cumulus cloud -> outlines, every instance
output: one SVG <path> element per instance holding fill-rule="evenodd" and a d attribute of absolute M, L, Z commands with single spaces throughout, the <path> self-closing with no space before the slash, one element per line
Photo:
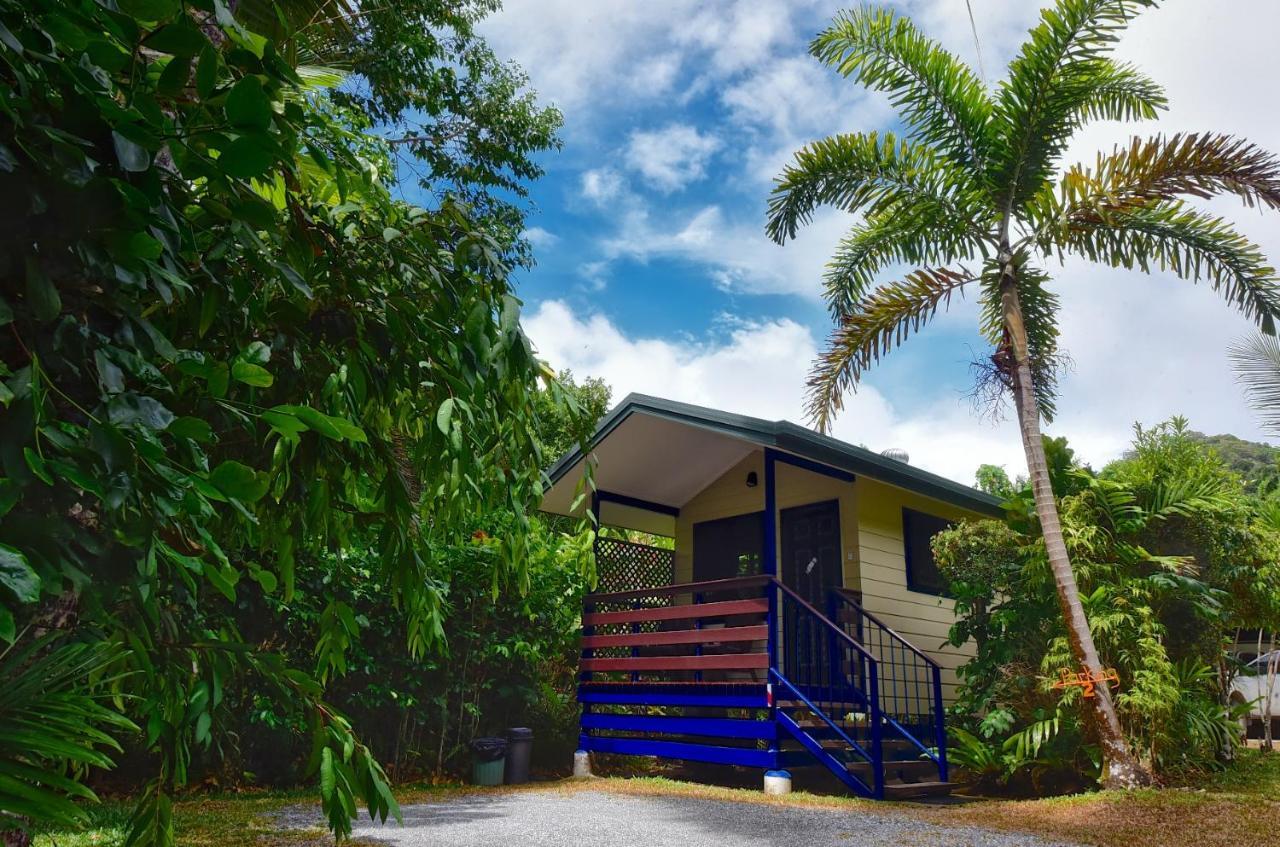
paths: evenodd
<path fill-rule="evenodd" d="M 581 196 L 598 206 L 605 206 L 628 193 L 624 178 L 613 169 L 605 167 L 585 171 L 581 177 Z"/>
<path fill-rule="evenodd" d="M 713 153 L 720 148 L 721 142 L 714 135 L 701 133 L 695 128 L 685 124 L 673 123 L 655 130 L 637 130 L 630 134 L 625 150 L 625 158 L 628 165 L 644 177 L 650 184 L 666 194 L 680 189 L 704 176 L 707 163 Z"/>
<path fill-rule="evenodd" d="M 773 420 L 786 419 L 802 423 L 805 376 L 818 348 L 809 329 L 792 320 L 752 321 L 725 319 L 705 337 L 676 339 L 628 335 L 602 314 L 577 315 L 563 301 L 546 301 L 525 319 L 525 327 L 540 354 L 556 368 L 569 368 L 578 376 L 599 376 L 614 388 L 615 401 L 634 391 Z M 985 460 L 1008 465 L 1013 470 L 1023 467 L 1016 432 L 1006 424 L 998 429 L 969 415 L 966 405 L 942 398 L 932 409 L 910 417 L 903 416 L 879 387 L 869 384 L 847 400 L 846 409 L 832 431 L 836 437 L 877 450 L 893 446 L 907 448 L 914 464 L 971 485 L 977 465 Z"/>
<path fill-rule="evenodd" d="M 540 249 L 547 249 L 554 246 L 560 240 L 558 236 L 542 227 L 534 226 L 528 228 L 522 232 L 522 237 L 526 240 L 534 247 Z"/>

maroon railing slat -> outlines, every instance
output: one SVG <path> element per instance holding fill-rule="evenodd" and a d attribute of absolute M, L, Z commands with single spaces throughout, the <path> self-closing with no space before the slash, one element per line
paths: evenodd
<path fill-rule="evenodd" d="M 619 671 L 707 670 L 768 670 L 769 660 L 767 653 L 742 653 L 692 656 L 605 658 L 582 658 L 581 670 L 598 672 Z"/>
<path fill-rule="evenodd" d="M 749 626 L 633 633 L 626 634 L 585 636 L 582 641 L 583 648 L 636 647 L 693 644 L 706 644 L 766 640 L 768 636 L 768 625 Z"/>
<path fill-rule="evenodd" d="M 583 617 L 583 626 L 598 626 L 610 624 L 657 621 L 682 620 L 719 617 L 744 614 L 763 614 L 768 612 L 768 600 L 764 598 L 755 599 L 724 601 L 700 604 L 690 604 L 677 606 L 607 612 L 585 613 Z"/>
<path fill-rule="evenodd" d="M 762 575 L 697 582 L 674 584 L 616 592 L 586 595 L 583 599 L 586 604 L 606 603 L 652 597 L 699 593 L 703 594 L 742 589 L 761 588 L 770 581 L 770 577 Z"/>

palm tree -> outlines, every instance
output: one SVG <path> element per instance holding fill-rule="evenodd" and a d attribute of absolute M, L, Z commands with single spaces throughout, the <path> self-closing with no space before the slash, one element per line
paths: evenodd
<path fill-rule="evenodd" d="M 1118 268 L 1168 271 L 1190 281 L 1204 280 L 1269 334 L 1280 308 L 1280 285 L 1259 248 L 1225 222 L 1187 204 L 1187 199 L 1232 193 L 1251 206 L 1280 207 L 1280 160 L 1244 140 L 1208 133 L 1140 139 L 1097 157 L 1095 164 L 1060 169 L 1060 159 L 1074 132 L 1089 121 L 1151 119 L 1167 104 L 1162 88 L 1134 67 L 1111 59 L 1111 49 L 1132 17 L 1156 0 L 1060 0 L 1045 10 L 1000 84 L 989 89 L 967 66 L 891 11 L 865 8 L 840 14 L 810 47 L 815 57 L 868 88 L 886 93 L 900 114 L 905 133 L 843 133 L 806 146 L 778 179 L 769 204 L 767 234 L 782 244 L 824 204 L 863 215 L 840 243 L 826 270 L 826 296 L 837 326 L 809 378 L 808 413 L 824 431 L 867 369 L 906 339 L 966 287 L 977 287 L 982 331 L 994 349 L 985 367 L 988 386 L 1012 394 L 1043 535 L 1073 653 L 1083 667 L 1098 673 L 1102 669 L 1073 575 L 1046 464 L 1039 422 L 1053 420 L 1058 359 L 1057 301 L 1044 263 L 1069 253 Z M 1104 757 L 1103 785 L 1129 788 L 1150 778 L 1126 745 L 1106 686 L 1090 702 Z M 916 267 L 899 280 L 871 287 L 879 271 L 892 263 Z"/>

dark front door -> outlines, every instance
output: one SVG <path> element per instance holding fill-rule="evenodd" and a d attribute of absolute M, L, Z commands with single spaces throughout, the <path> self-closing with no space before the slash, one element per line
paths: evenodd
<path fill-rule="evenodd" d="M 842 586 L 842 560 L 838 501 L 833 500 L 781 510 L 781 578 L 783 583 L 825 615 L 829 590 Z"/>

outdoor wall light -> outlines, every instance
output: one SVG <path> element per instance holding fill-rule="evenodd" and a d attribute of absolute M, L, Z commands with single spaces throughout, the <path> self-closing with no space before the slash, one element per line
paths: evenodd
<path fill-rule="evenodd" d="M 751 471 L 747 474 L 746 481 L 747 487 L 752 488 L 756 487 L 758 484 L 758 477 L 757 472 Z"/>

